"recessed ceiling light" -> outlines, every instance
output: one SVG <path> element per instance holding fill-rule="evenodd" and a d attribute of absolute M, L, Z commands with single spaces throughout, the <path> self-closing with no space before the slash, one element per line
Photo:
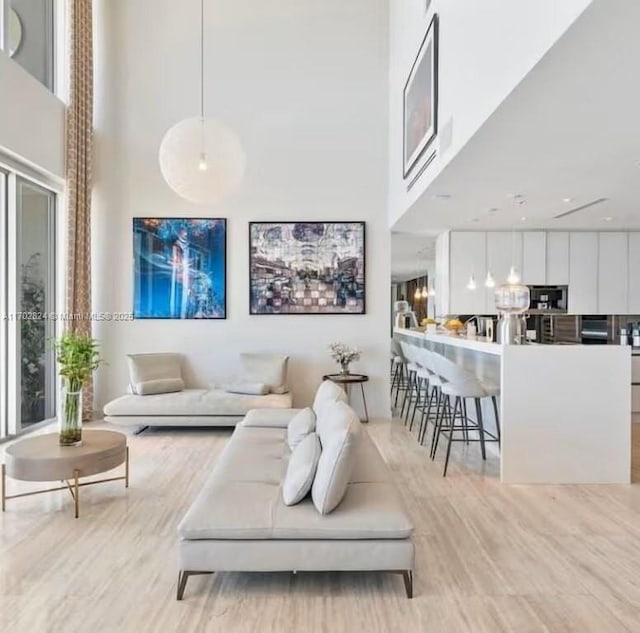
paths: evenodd
<path fill-rule="evenodd" d="M 475 217 L 477 218 L 469 218 L 469 220 L 467 221 L 474 223 L 479 222 L 479 218 Z"/>
<path fill-rule="evenodd" d="M 569 203 L 572 202 L 573 198 L 569 197 L 566 197 L 561 200 L 565 203 Z"/>
<path fill-rule="evenodd" d="M 515 193 L 509 193 L 511 194 L 507 194 L 507 198 L 510 198 L 515 200 L 519 200 L 523 198 L 524 198 L 523 194 Z"/>
<path fill-rule="evenodd" d="M 447 200 L 451 198 L 451 194 L 445 193 L 439 193 L 433 195 L 433 199 L 442 200 Z"/>
<path fill-rule="evenodd" d="M 488 213 L 494 213 L 498 211 L 500 209 L 493 207 L 488 209 Z"/>
<path fill-rule="evenodd" d="M 523 216 L 520 218 L 522 222 L 526 221 L 527 219 L 527 217 L 525 216 Z"/>
<path fill-rule="evenodd" d="M 611 222 L 614 218 L 611 216 L 606 216 L 601 219 L 606 222 Z"/>

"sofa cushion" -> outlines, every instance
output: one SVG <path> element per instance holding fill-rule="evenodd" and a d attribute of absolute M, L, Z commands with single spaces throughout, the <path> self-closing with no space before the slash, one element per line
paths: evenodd
<path fill-rule="evenodd" d="M 322 451 L 312 488 L 312 499 L 315 507 L 322 514 L 328 514 L 340 504 L 346 492 L 352 473 L 355 461 L 355 452 L 359 435 L 361 431 L 360 422 L 348 405 L 341 403 L 336 403 L 323 408 L 321 416 L 331 413 L 331 424 L 327 423 L 323 428 L 318 427 L 322 447 Z"/>
<path fill-rule="evenodd" d="M 268 409 L 256 409 L 250 410 L 240 424 L 244 426 L 279 428 L 287 428 L 289 423 L 294 416 L 303 409 Z"/>
<path fill-rule="evenodd" d="M 329 515 L 320 515 L 308 497 L 295 506 L 285 506 L 281 486 L 273 483 L 278 476 L 284 480 L 289 452 L 286 441 L 286 430 L 238 426 L 196 499 L 178 527 L 178 534 L 183 539 L 259 540 L 264 539 L 403 539 L 409 537 L 413 528 L 396 487 L 390 480 L 389 470 L 366 431 L 362 429 L 356 449 L 355 472 L 362 463 L 360 480 L 349 483 L 342 503 Z M 371 481 L 365 480 L 370 475 Z"/>
<path fill-rule="evenodd" d="M 140 395 L 172 392 L 184 389 L 184 384 L 182 376 L 180 355 L 175 353 L 150 353 L 148 354 L 132 354 L 127 356 L 130 378 L 130 384 L 133 392 Z"/>
<path fill-rule="evenodd" d="M 287 439 L 290 450 L 294 450 L 299 443 L 308 435 L 314 431 L 316 423 L 316 417 L 311 408 L 305 408 L 296 414 L 290 421 L 287 428 Z"/>
<path fill-rule="evenodd" d="M 225 392 L 249 395 L 267 395 L 269 392 L 269 386 L 263 383 L 255 382 L 238 382 L 224 385 L 222 387 Z"/>
<path fill-rule="evenodd" d="M 149 395 L 178 392 L 184 390 L 184 381 L 180 378 L 165 378 L 145 381 L 136 383 L 135 388 L 137 394 L 142 396 Z"/>
<path fill-rule="evenodd" d="M 270 393 L 279 394 L 287 393 L 289 390 L 287 383 L 288 356 L 278 354 L 260 353 L 241 353 L 241 359 L 243 370 L 243 380 L 250 382 L 257 382 L 266 384 L 269 388 Z"/>
<path fill-rule="evenodd" d="M 345 495 L 340 504 L 330 514 L 320 514 L 309 497 L 292 507 L 285 506 L 283 499 L 276 507 L 274 513 L 274 527 L 271 538 L 291 539 L 400 539 L 409 537 L 413 530 L 411 520 L 405 510 L 396 487 L 389 482 L 349 484 Z"/>
<path fill-rule="evenodd" d="M 316 433 L 310 433 L 299 442 L 291 454 L 282 488 L 283 502 L 288 506 L 297 504 L 308 494 L 311 489 L 321 452 L 320 442 Z"/>
<path fill-rule="evenodd" d="M 104 414 L 108 416 L 201 416 L 232 415 L 243 416 L 252 409 L 261 408 L 275 408 L 288 409 L 291 405 L 291 399 L 290 394 L 258 396 L 231 394 L 221 390 L 186 389 L 181 392 L 143 396 L 131 394 L 120 397 L 108 403 L 104 408 Z"/>
<path fill-rule="evenodd" d="M 329 380 L 326 380 L 321 383 L 316 392 L 312 407 L 317 416 L 320 412 L 324 405 L 336 402 L 347 402 L 347 396 L 344 390 L 335 383 Z"/>

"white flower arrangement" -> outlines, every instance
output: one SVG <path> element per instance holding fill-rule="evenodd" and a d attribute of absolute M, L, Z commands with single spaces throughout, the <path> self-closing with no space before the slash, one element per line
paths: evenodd
<path fill-rule="evenodd" d="M 360 351 L 356 348 L 352 348 L 342 343 L 333 343 L 328 346 L 331 353 L 331 357 L 339 364 L 342 366 L 347 366 L 351 363 L 360 359 Z"/>

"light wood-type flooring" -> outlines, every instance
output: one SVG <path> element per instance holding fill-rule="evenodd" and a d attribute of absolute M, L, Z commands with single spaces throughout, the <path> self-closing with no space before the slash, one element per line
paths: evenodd
<path fill-rule="evenodd" d="M 478 446 L 455 445 L 448 477 L 441 478 L 442 457 L 434 464 L 398 420 L 373 422 L 366 427 L 389 464 L 415 523 L 416 568 L 414 600 L 406 599 L 400 576 L 367 573 L 271 574 L 228 573 L 190 578 L 183 603 L 175 600 L 177 571 L 176 526 L 229 438 L 229 430 L 160 430 L 129 437 L 131 456 L 131 488 L 126 492 L 121 481 L 82 489 L 81 518 L 73 519 L 71 498 L 66 491 L 9 501 L 7 511 L 0 519 L 0 631 L 10 633 L 168 633 L 177 632 L 334 633 L 415 632 L 530 633 L 545 632 L 608 633 L 640 631 L 640 486 L 502 486 L 497 480 L 497 459 L 491 458 L 484 466 L 478 458 Z M 640 427 L 634 425 L 635 478 L 640 481 Z M 26 491 L 35 486 L 9 481 L 9 492 Z"/>

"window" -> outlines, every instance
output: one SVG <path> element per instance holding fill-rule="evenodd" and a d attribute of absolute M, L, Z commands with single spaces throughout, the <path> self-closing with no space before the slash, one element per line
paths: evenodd
<path fill-rule="evenodd" d="M 7 247 L 6 232 L 7 206 L 7 172 L 0 170 L 0 314 L 1 318 L 0 323 L 0 438 L 4 438 L 8 431 L 7 416 L 7 363 L 8 359 L 7 344 L 7 320 L 3 317 L 7 316 L 6 293 Z"/>
<path fill-rule="evenodd" d="M 56 288 L 55 263 L 55 241 L 56 197 L 55 193 L 12 172 L 0 172 L 0 198 L 3 208 L 1 230 L 2 250 L 0 283 L 2 287 L 2 313 L 0 357 L 1 428 L 0 435 L 17 434 L 36 424 L 56 417 L 56 398 L 55 355 L 51 344 L 56 332 L 55 306 Z"/>
<path fill-rule="evenodd" d="M 18 312 L 22 318 L 17 322 L 16 341 L 19 352 L 19 367 L 16 377 L 20 387 L 19 420 L 22 429 L 30 425 L 55 417 L 55 365 L 51 343 L 55 335 L 55 320 L 47 317 L 55 314 L 55 234 L 54 221 L 55 197 L 53 193 L 26 181 L 18 180 L 17 193 L 18 272 L 17 291 Z"/>
<path fill-rule="evenodd" d="M 4 51 L 34 77 L 50 90 L 54 90 L 54 0 L 0 0 L 2 31 L 2 47 Z"/>

